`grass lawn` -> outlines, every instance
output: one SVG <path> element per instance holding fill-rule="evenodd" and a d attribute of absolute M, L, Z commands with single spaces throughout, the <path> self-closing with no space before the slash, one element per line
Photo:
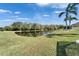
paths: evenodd
<path fill-rule="evenodd" d="M 53 32 L 57 34 L 55 35 L 51 35 L 51 38 L 47 36 L 32 37 L 23 36 L 19 36 L 13 32 L 11 31 L 6 31 L 0 32 L 0 55 L 6 55 L 6 56 L 8 55 L 19 56 L 17 55 L 21 56 L 20 55 L 24 56 L 25 55 L 30 56 L 28 55 L 33 56 L 53 56 L 57 55 L 57 42 L 60 41 L 73 42 L 78 39 L 79 39 L 79 35 L 74 35 L 77 34 L 79 31 L 79 30 L 69 30 L 67 31 L 60 30 Z"/>
<path fill-rule="evenodd" d="M 79 56 L 79 44 L 78 44 L 74 42 L 70 42 L 66 41 L 68 42 L 64 41 L 59 41 L 57 44 L 57 56 Z"/>

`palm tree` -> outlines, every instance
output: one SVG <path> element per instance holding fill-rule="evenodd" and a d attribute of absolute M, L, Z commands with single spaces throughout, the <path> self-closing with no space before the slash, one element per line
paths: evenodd
<path fill-rule="evenodd" d="M 75 17 L 70 16 L 68 17 L 69 23 L 69 28 L 71 29 L 72 28 L 71 23 L 71 21 L 75 20 L 79 20 Z"/>
<path fill-rule="evenodd" d="M 66 10 L 62 12 L 59 14 L 59 18 L 60 17 L 65 14 L 65 19 L 64 20 L 66 24 L 66 31 L 68 26 L 67 21 L 69 20 L 69 23 L 70 25 L 72 20 L 69 19 L 69 16 L 71 14 L 77 15 L 77 7 L 75 6 L 79 3 L 69 3 L 66 9 L 64 9 Z"/>
<path fill-rule="evenodd" d="M 71 21 L 75 20 L 79 20 L 75 17 L 71 16 L 72 15 L 70 14 L 77 15 L 77 7 L 75 6 L 79 3 L 71 3 L 71 6 L 68 8 L 70 16 L 68 18 L 69 22 L 69 26 L 71 29 Z"/>
<path fill-rule="evenodd" d="M 67 22 L 69 10 L 71 4 L 68 4 L 67 9 L 66 7 L 65 11 L 64 11 L 59 14 L 59 18 L 60 17 L 65 14 L 65 19 L 64 20 L 66 24 L 66 31 L 68 26 Z"/>

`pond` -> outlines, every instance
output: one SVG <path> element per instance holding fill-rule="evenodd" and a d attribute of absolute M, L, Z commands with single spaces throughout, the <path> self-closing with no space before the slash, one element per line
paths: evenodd
<path fill-rule="evenodd" d="M 18 31 L 14 32 L 18 35 L 22 36 L 26 36 L 33 37 L 31 36 L 35 37 L 45 35 L 49 32 L 38 31 L 40 32 L 34 32 L 36 31 L 32 32 L 25 32 L 21 31 L 23 32 L 16 32 Z"/>

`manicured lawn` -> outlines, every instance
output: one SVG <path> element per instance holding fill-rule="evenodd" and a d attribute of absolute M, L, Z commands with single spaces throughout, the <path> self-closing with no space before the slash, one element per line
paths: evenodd
<path fill-rule="evenodd" d="M 53 35 L 51 33 L 51 37 L 47 36 L 32 37 L 23 36 L 19 36 L 13 32 L 11 31 L 6 31 L 0 32 L 0 55 L 14 55 L 15 56 L 20 55 L 18 56 L 23 55 L 28 55 L 26 56 L 30 55 L 33 56 L 31 55 L 35 56 L 33 55 L 38 56 L 36 55 L 41 56 L 52 56 L 50 55 L 54 56 L 57 55 L 57 42 L 60 41 L 73 42 L 78 39 L 79 39 L 79 35 L 74 35 L 79 32 L 79 30 L 69 30 L 67 31 L 60 30 L 53 32 L 57 34 Z"/>

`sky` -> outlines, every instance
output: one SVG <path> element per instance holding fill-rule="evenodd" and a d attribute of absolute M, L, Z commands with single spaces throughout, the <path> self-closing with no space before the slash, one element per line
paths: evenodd
<path fill-rule="evenodd" d="M 14 22 L 23 22 L 32 23 L 47 24 L 65 24 L 63 20 L 64 18 L 64 16 L 60 18 L 58 16 L 60 12 L 64 11 L 68 4 L 64 3 L 66 4 L 62 3 L 64 4 L 60 3 L 56 4 L 58 3 L 0 3 L 0 27 L 8 26 L 12 24 Z M 72 21 L 72 23 L 75 23 L 79 21 L 77 21 Z M 76 16 L 78 19 L 79 15 Z M 79 8 L 78 5 L 77 7 Z M 79 13 L 79 10 L 78 11 Z"/>

